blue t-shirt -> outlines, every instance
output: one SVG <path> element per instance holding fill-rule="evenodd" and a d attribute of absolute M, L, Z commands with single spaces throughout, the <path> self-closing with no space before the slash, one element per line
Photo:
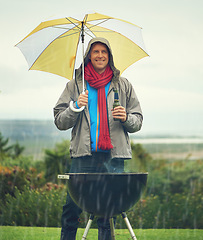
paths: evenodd
<path fill-rule="evenodd" d="M 100 150 L 98 147 L 99 132 L 100 126 L 98 103 L 98 90 L 90 86 L 88 82 L 87 81 L 88 99 L 88 105 L 90 117 L 90 121 L 91 127 L 90 125 L 91 143 L 91 148 L 93 152 L 107 152 L 109 151 Z M 107 96 L 111 81 L 105 86 L 105 91 L 106 97 L 107 99 Z"/>

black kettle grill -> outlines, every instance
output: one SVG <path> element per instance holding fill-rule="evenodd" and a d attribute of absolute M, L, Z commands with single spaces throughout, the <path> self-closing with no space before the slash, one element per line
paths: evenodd
<path fill-rule="evenodd" d="M 134 206 L 135 203 L 139 200 L 141 195 L 143 191 L 146 186 L 148 173 L 68 173 L 64 175 L 58 175 L 58 178 L 68 180 L 68 191 L 71 197 L 76 204 L 82 209 L 90 214 L 90 215 L 82 240 L 85 240 L 92 223 L 94 216 L 104 217 L 110 219 L 111 232 L 112 240 L 115 240 L 115 231 L 113 221 L 113 217 L 117 215 L 121 214 L 127 226 L 132 238 L 136 240 L 136 238 L 132 228 L 125 212 Z"/>

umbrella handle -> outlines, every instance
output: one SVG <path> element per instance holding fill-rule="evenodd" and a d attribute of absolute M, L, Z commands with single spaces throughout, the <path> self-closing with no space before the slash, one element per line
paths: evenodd
<path fill-rule="evenodd" d="M 70 104 L 70 109 L 75 112 L 80 112 L 84 110 L 85 106 L 82 106 L 82 107 L 78 109 L 73 106 L 73 101 L 71 101 Z"/>
<path fill-rule="evenodd" d="M 82 43 L 82 52 L 83 56 L 82 69 L 82 77 L 83 89 L 82 94 L 85 94 L 85 89 L 84 84 L 85 86 L 84 81 L 84 22 L 82 22 L 82 26 L 81 31 L 82 31 L 81 35 L 82 39 L 81 37 Z M 80 108 L 79 109 L 74 107 L 73 105 L 73 101 L 71 101 L 70 104 L 70 109 L 75 112 L 82 112 L 84 110 L 85 106 L 83 106 Z"/>

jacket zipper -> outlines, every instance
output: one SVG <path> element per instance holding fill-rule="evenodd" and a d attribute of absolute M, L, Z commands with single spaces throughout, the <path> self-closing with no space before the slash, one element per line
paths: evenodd
<path fill-rule="evenodd" d="M 96 149 L 95 149 L 97 153 L 98 143 L 98 132 L 99 128 L 98 130 L 99 124 L 99 117 L 98 104 L 97 105 L 97 123 L 96 136 Z"/>

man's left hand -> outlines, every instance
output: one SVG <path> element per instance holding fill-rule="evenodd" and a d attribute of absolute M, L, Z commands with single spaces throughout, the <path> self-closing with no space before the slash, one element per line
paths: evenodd
<path fill-rule="evenodd" d="M 116 108 L 112 109 L 112 112 L 113 118 L 118 119 L 122 122 L 125 122 L 127 120 L 127 116 L 125 108 L 121 106 L 117 106 L 119 107 L 114 107 Z"/>

